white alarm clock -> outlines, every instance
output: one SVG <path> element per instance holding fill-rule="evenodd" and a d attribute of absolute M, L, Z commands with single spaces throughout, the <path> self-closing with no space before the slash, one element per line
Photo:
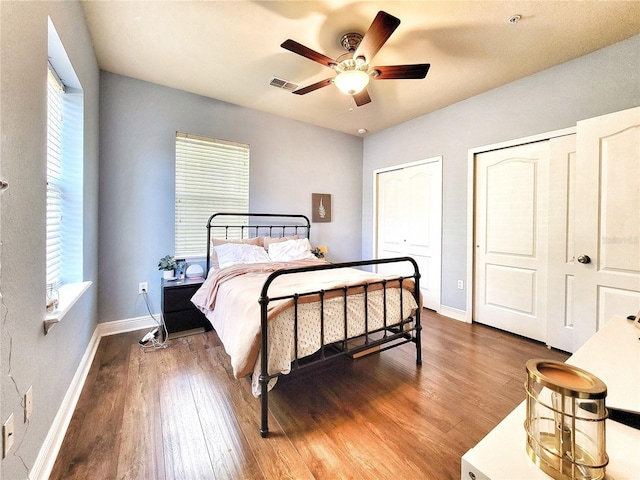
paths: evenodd
<path fill-rule="evenodd" d="M 197 264 L 191 264 L 186 270 L 186 277 L 190 279 L 201 278 L 203 275 L 204 270 L 203 269 L 201 265 Z"/>

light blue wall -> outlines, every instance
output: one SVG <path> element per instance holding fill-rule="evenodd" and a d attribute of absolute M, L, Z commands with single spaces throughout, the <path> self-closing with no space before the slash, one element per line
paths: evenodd
<path fill-rule="evenodd" d="M 360 258 L 361 240 L 362 139 L 215 100 L 102 71 L 100 105 L 100 248 L 99 269 L 100 283 L 99 306 L 100 321 L 121 320 L 147 314 L 143 299 L 137 294 L 139 281 L 148 281 L 153 313 L 160 311 L 160 275 L 156 265 L 162 256 L 174 253 L 174 155 L 176 131 L 251 144 L 250 205 L 252 211 L 311 214 L 311 193 L 332 193 L 332 222 L 312 224 L 311 239 L 315 245 L 328 245 L 331 259 L 337 261 Z M 206 243 L 206 230 L 203 222 L 203 247 Z"/>
<path fill-rule="evenodd" d="M 146 310 L 137 292 L 137 282 L 149 280 L 153 309 L 159 311 L 159 285 L 158 258 L 173 251 L 173 144 L 176 130 L 251 144 L 251 205 L 254 210 L 310 213 L 311 192 L 333 194 L 333 222 L 312 225 L 313 243 L 329 245 L 331 259 L 338 261 L 371 257 L 372 207 L 372 174 L 375 169 L 439 155 L 444 156 L 443 305 L 466 310 L 465 293 L 454 288 L 457 280 L 466 276 L 467 150 L 479 146 L 571 126 L 579 120 L 640 104 L 640 36 L 368 137 L 363 143 L 362 139 L 194 95 L 104 72 L 99 73 L 80 5 L 76 1 L 24 2 L 0 1 L 1 154 L 0 176 L 11 185 L 0 197 L 0 286 L 1 422 L 13 411 L 16 420 L 15 453 L 0 462 L 0 478 L 26 479 L 24 463 L 31 468 L 97 323 L 146 315 Z M 84 278 L 95 285 L 46 337 L 43 333 L 45 198 L 47 14 L 51 16 L 85 91 L 84 184 Z M 31 384 L 34 389 L 35 411 L 29 424 L 21 423 L 21 397 Z"/>
<path fill-rule="evenodd" d="M 15 432 L 14 445 L 9 455 L 0 463 L 0 479 L 27 479 L 27 468 L 31 469 L 97 325 L 98 134 L 99 72 L 80 3 L 76 2 L 19 2 L 1 1 L 0 9 L 1 143 L 1 177 L 11 185 L 1 195 L 0 272 L 0 320 L 2 364 L 0 418 L 3 423 L 12 411 L 14 416 Z M 83 279 L 95 282 L 62 321 L 45 336 L 43 330 L 45 287 L 46 147 L 46 100 L 48 41 L 48 15 L 52 19 L 84 91 L 84 129 L 83 260 Z M 23 422 L 22 398 L 29 386 L 33 386 L 34 410 L 29 424 Z"/>
<path fill-rule="evenodd" d="M 362 229 L 363 235 L 362 253 L 365 258 L 372 256 L 373 206 L 373 171 L 379 168 L 443 155 L 443 206 L 442 305 L 466 312 L 466 291 L 457 289 L 457 279 L 466 279 L 467 259 L 467 186 L 468 150 L 477 147 L 574 126 L 580 120 L 640 105 L 640 35 L 628 40 L 469 99 L 366 138 L 364 144 L 362 189 L 363 193 Z"/>

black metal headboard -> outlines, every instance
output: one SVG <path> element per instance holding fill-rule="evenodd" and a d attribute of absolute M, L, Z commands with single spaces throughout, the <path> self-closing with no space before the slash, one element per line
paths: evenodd
<path fill-rule="evenodd" d="M 205 276 L 207 276 L 211 266 L 211 258 L 212 238 L 237 239 L 250 238 L 262 236 L 280 236 L 296 235 L 308 238 L 311 225 L 308 217 L 300 214 L 241 213 L 221 212 L 210 216 L 207 222 L 207 252 Z"/>

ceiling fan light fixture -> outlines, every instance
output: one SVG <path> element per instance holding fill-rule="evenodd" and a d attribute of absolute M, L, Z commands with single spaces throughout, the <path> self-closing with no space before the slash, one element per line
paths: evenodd
<path fill-rule="evenodd" d="M 366 87 L 371 79 L 420 79 L 425 77 L 431 64 L 399 65 L 371 68 L 370 63 L 381 48 L 400 24 L 400 20 L 392 15 L 380 10 L 364 35 L 352 32 L 344 34 L 340 40 L 340 45 L 347 51 L 335 60 L 327 56 L 301 44 L 289 38 L 281 44 L 282 48 L 332 69 L 336 72 L 335 77 L 325 79 L 302 88 L 298 88 L 291 93 L 303 96 L 333 83 L 342 93 L 351 96 L 352 106 L 348 109 L 353 112 L 353 105 L 358 107 L 371 103 L 371 98 Z"/>
<path fill-rule="evenodd" d="M 368 74 L 361 70 L 348 70 L 340 73 L 334 78 L 334 83 L 339 90 L 348 95 L 355 95 L 361 92 L 368 85 L 370 78 Z"/>

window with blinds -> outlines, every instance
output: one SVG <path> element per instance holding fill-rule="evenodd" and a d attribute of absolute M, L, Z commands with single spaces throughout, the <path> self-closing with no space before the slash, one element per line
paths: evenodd
<path fill-rule="evenodd" d="M 64 197 L 63 186 L 62 153 L 62 96 L 64 92 L 64 86 L 49 64 L 47 88 L 47 188 L 46 211 L 46 283 L 56 285 L 61 284 L 62 270 L 62 205 Z"/>
<path fill-rule="evenodd" d="M 249 168 L 250 150 L 249 145 L 202 137 L 178 132 L 176 138 L 175 181 L 175 255 L 182 257 L 200 257 L 206 255 L 206 222 L 214 212 L 247 212 L 249 205 Z"/>
<path fill-rule="evenodd" d="M 47 81 L 42 83 L 43 95 L 46 87 L 47 110 L 46 151 L 46 205 L 44 213 L 46 226 L 45 233 L 45 282 L 58 290 L 59 307 L 53 312 L 47 312 L 47 316 L 59 320 L 82 294 L 91 282 L 84 281 L 84 135 L 84 91 L 50 17 L 48 21 L 48 70 Z"/>

